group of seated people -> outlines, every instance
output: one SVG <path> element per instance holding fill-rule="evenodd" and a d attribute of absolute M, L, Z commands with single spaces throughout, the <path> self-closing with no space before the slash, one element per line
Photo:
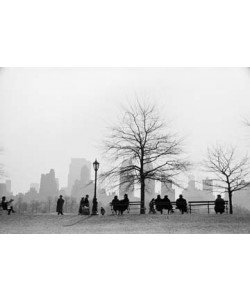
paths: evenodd
<path fill-rule="evenodd" d="M 156 199 L 152 199 L 149 204 L 149 213 L 151 213 L 155 214 L 156 210 L 162 212 L 163 209 L 167 209 L 169 213 L 170 212 L 173 212 L 173 206 L 170 200 L 167 195 L 162 198 L 159 194 Z M 225 202 L 221 195 L 217 195 L 217 197 L 214 203 L 215 204 L 214 209 L 216 213 L 220 213 L 221 214 L 225 212 Z M 187 203 L 186 199 L 184 199 L 182 195 L 179 195 L 179 198 L 175 201 L 176 209 L 180 210 L 182 214 L 187 211 Z"/>
<path fill-rule="evenodd" d="M 81 215 L 90 215 L 90 210 L 89 195 L 85 195 L 87 196 L 81 198 L 79 206 L 78 214 Z M 93 200 L 92 213 L 92 215 L 94 210 L 98 215 L 97 210 L 98 210 L 97 205 L 97 200 L 95 197 Z M 100 209 L 101 215 L 103 215 L 105 214 L 105 210 L 102 206 Z M 94 206 L 96 207 L 93 207 Z"/>
<path fill-rule="evenodd" d="M 84 197 L 81 198 L 79 208 L 79 212 L 78 210 L 79 215 L 88 215 L 90 214 L 89 201 L 89 195 L 86 195 L 84 199 Z"/>
<path fill-rule="evenodd" d="M 13 208 L 13 204 L 14 200 L 12 199 L 11 199 L 8 201 L 6 201 L 6 197 L 4 195 L 2 198 L 1 204 L 2 210 L 6 210 L 8 212 L 8 216 L 9 215 L 12 213 L 10 212 L 15 213 L 14 209 Z"/>
<path fill-rule="evenodd" d="M 173 210 L 173 206 L 170 200 L 166 194 L 163 199 L 159 194 L 155 200 L 154 198 L 150 201 L 149 206 L 149 213 L 156 213 L 156 210 L 162 212 L 163 209 L 167 209 L 169 214 L 170 211 L 172 214 Z M 186 199 L 184 199 L 182 195 L 179 195 L 179 197 L 176 201 L 176 208 L 180 210 L 182 214 L 185 212 L 187 212 L 187 203 Z"/>

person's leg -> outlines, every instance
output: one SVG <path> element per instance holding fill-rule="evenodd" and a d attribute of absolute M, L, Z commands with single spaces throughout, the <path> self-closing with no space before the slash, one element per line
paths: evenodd
<path fill-rule="evenodd" d="M 8 215 L 10 215 L 11 211 L 11 209 L 6 210 L 8 211 Z"/>

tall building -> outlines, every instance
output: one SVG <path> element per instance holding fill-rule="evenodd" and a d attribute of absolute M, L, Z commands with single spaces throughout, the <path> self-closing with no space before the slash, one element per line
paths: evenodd
<path fill-rule="evenodd" d="M 166 194 L 170 200 L 171 201 L 175 201 L 176 199 L 175 193 L 175 189 L 173 189 L 173 185 L 171 181 L 169 181 L 165 183 L 163 182 L 161 182 L 161 195 L 162 199 Z"/>
<path fill-rule="evenodd" d="M 155 198 L 155 180 L 151 179 L 146 179 L 145 182 L 145 206 L 148 210 L 149 204 L 149 202 L 153 199 L 151 198 Z M 149 163 L 144 166 L 145 171 L 149 171 L 153 169 L 153 164 L 151 163 Z"/>
<path fill-rule="evenodd" d="M 202 181 L 203 185 L 203 190 L 205 191 L 209 191 L 207 192 L 213 193 L 213 180 L 208 178 L 206 178 L 206 179 Z"/>
<path fill-rule="evenodd" d="M 69 167 L 68 182 L 68 194 L 71 195 L 72 188 L 75 183 L 76 180 L 80 180 L 81 178 L 81 171 L 84 166 L 86 166 L 88 169 L 90 175 L 91 166 L 91 162 L 88 161 L 84 158 L 71 158 L 71 162 Z"/>
<path fill-rule="evenodd" d="M 7 194 L 11 194 L 11 180 L 6 180 L 5 184 L 6 182 L 6 186 Z"/>
<path fill-rule="evenodd" d="M 4 183 L 0 183 L 0 197 L 6 196 L 7 195 L 7 191 L 6 184 Z"/>
<path fill-rule="evenodd" d="M 211 190 L 204 189 L 206 186 L 206 184 L 204 187 L 204 184 L 203 185 L 203 190 L 196 188 L 194 176 L 189 180 L 188 185 L 189 186 L 185 189 L 184 189 L 182 193 L 184 198 L 188 201 L 212 201 L 215 199 Z M 209 182 L 207 181 L 206 183 L 207 184 Z M 205 180 L 204 179 L 203 184 L 204 182 Z M 205 179 L 208 180 L 210 179 Z"/>
<path fill-rule="evenodd" d="M 122 170 L 132 164 L 132 159 L 126 159 L 128 160 L 124 160 L 121 166 L 120 171 L 121 171 L 119 189 L 119 197 L 121 198 L 125 195 L 123 194 L 128 194 L 129 199 L 134 197 L 134 181 L 133 174 L 130 173 L 132 172 L 122 172 Z"/>
<path fill-rule="evenodd" d="M 58 191 L 57 184 L 55 176 L 55 172 L 52 168 L 48 174 L 41 174 L 40 188 L 39 192 L 40 196 L 44 199 L 48 199 L 46 198 L 51 197 L 53 198 L 58 196 Z"/>
<path fill-rule="evenodd" d="M 30 189 L 35 189 L 38 193 L 39 191 L 39 183 L 31 183 L 30 185 Z"/>

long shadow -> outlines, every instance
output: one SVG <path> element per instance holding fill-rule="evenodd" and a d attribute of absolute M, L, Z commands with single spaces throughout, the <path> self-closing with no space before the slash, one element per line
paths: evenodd
<path fill-rule="evenodd" d="M 63 225 L 63 227 L 68 227 L 73 226 L 77 224 L 81 223 L 86 220 L 92 217 L 92 215 L 89 215 L 88 217 L 81 219 L 74 223 L 73 224 Z"/>

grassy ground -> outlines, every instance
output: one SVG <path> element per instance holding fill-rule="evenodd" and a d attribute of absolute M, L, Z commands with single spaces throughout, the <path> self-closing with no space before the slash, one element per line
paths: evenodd
<path fill-rule="evenodd" d="M 245 214 L 237 213 L 233 215 L 197 214 L 187 214 L 183 215 L 176 213 L 172 215 L 147 215 L 125 214 L 122 216 L 109 215 L 103 216 L 82 216 L 70 215 L 58 216 L 54 214 L 46 215 L 27 215 L 13 214 L 9 216 L 1 211 L 0 220 L 0 233 L 30 234 L 35 233 L 39 234 L 58 233 L 62 234 L 73 233 L 77 234 L 84 233 L 156 233 L 160 234 L 165 233 L 193 233 L 197 234 L 212 233 L 250 233 L 250 214 Z"/>

